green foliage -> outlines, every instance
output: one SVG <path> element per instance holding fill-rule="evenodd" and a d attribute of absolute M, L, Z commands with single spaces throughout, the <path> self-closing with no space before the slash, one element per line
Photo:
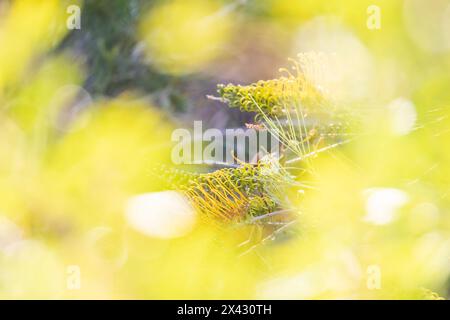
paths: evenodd
<path fill-rule="evenodd" d="M 138 89 L 144 91 L 153 92 L 168 87 L 169 77 L 156 71 L 150 66 L 143 62 L 137 51 L 138 40 L 136 36 L 136 26 L 140 18 L 140 12 L 145 10 L 153 1 L 131 0 L 101 0 L 99 1 L 85 1 L 82 13 L 82 29 L 72 31 L 60 45 L 60 50 L 75 47 L 86 57 L 90 72 L 90 76 L 85 83 L 85 88 L 95 95 L 116 95 L 128 89 Z"/>
<path fill-rule="evenodd" d="M 238 108 L 243 111 L 256 113 L 255 121 L 261 121 L 266 128 L 283 144 L 286 149 L 295 155 L 296 159 L 301 160 L 315 155 L 322 150 L 326 150 L 331 146 L 339 145 L 344 142 L 343 137 L 349 135 L 349 129 L 355 126 L 355 117 L 349 113 L 348 108 L 341 107 L 317 87 L 308 77 L 304 70 L 308 70 L 308 64 L 317 63 L 321 56 L 310 55 L 306 56 L 299 54 L 299 61 L 291 60 L 296 74 L 292 74 L 286 69 L 282 69 L 288 76 L 270 80 L 260 81 L 246 86 L 230 84 L 226 85 L 218 84 L 218 91 L 221 101 L 225 102 L 232 108 Z"/>
<path fill-rule="evenodd" d="M 254 112 L 258 114 L 263 113 L 272 116 L 279 116 L 285 113 L 291 103 L 302 103 L 305 109 L 310 106 L 319 104 L 323 98 L 317 90 L 300 75 L 296 77 L 292 76 L 270 80 L 260 81 L 246 86 L 230 84 L 226 85 L 218 84 L 218 92 L 221 98 L 232 108 L 238 108 L 242 111 L 249 112 Z"/>
<path fill-rule="evenodd" d="M 203 174 L 191 180 L 189 184 L 185 187 L 184 191 L 194 206 L 209 223 L 238 222 L 244 221 L 251 217 L 263 215 L 274 211 L 281 206 L 286 203 L 285 194 L 287 186 L 293 183 L 292 178 L 287 171 L 283 170 L 276 159 L 268 158 L 263 158 L 255 165 L 243 163 L 239 168 L 224 168 L 211 173 Z"/>

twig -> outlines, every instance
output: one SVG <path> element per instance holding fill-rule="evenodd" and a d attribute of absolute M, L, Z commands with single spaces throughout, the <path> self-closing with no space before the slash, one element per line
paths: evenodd
<path fill-rule="evenodd" d="M 283 231 L 289 227 L 297 222 L 297 220 L 294 220 L 290 222 L 281 227 L 276 230 L 271 234 L 262 240 L 258 243 L 252 246 L 241 254 L 238 256 L 241 257 L 247 254 L 259 246 L 263 244 L 267 241 L 274 238 L 275 236 Z"/>
<path fill-rule="evenodd" d="M 317 150 L 299 157 L 289 160 L 286 161 L 286 164 L 289 164 L 298 162 L 320 153 L 344 144 L 348 143 L 354 139 L 349 139 L 347 140 L 330 145 Z"/>
<path fill-rule="evenodd" d="M 283 209 L 285 210 L 280 210 L 272 212 L 262 215 L 252 218 L 251 220 L 246 223 L 248 223 L 250 224 L 263 219 L 280 214 L 284 214 L 289 213 L 294 211 L 291 209 Z"/>

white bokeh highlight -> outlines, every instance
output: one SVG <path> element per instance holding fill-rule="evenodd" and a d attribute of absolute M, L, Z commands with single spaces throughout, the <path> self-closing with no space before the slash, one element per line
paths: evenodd
<path fill-rule="evenodd" d="M 391 102 L 387 105 L 387 109 L 389 117 L 389 123 L 391 132 L 395 135 L 405 135 L 409 133 L 414 129 L 417 119 L 417 114 L 416 109 L 414 105 L 410 100 L 403 98 L 398 98 Z"/>
<path fill-rule="evenodd" d="M 399 189 L 393 188 L 374 188 L 372 189 L 367 189 L 363 192 L 366 197 L 366 205 L 365 203 L 366 214 L 364 217 L 364 221 L 377 225 L 385 225 L 394 221 L 397 215 L 397 210 L 409 202 L 409 197 L 407 193 Z"/>
<path fill-rule="evenodd" d="M 370 94 L 370 90 L 374 73 L 374 61 L 369 51 L 357 36 L 339 22 L 337 18 L 324 16 L 315 18 L 304 23 L 299 30 L 296 37 L 294 47 L 294 52 L 313 52 L 317 56 L 311 61 L 306 61 L 302 67 L 307 78 L 318 87 L 321 91 L 334 99 L 339 100 L 352 101 L 364 99 Z M 310 60 L 307 55 L 306 60 Z"/>
<path fill-rule="evenodd" d="M 174 191 L 164 191 L 138 195 L 133 197 L 128 200 L 125 211 L 126 220 L 133 229 L 150 237 L 165 239 L 180 237 L 187 234 L 193 229 L 196 219 L 195 211 L 184 196 L 178 192 Z"/>

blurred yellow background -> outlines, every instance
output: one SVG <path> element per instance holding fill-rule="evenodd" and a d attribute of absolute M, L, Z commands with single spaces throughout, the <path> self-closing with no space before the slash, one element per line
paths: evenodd
<path fill-rule="evenodd" d="M 450 2 L 446 0 L 310 1 L 272 0 L 225 1 L 221 0 L 100 1 L 96 4 L 77 2 L 81 9 L 81 30 L 67 30 L 67 7 L 75 1 L 48 0 L 44 1 L 18 0 L 1 3 L 0 15 L 0 298 L 174 299 L 179 298 L 220 299 L 224 298 L 267 299 L 423 299 L 450 296 Z M 330 65 L 324 67 L 317 79 L 313 69 L 310 76 L 341 104 L 348 107 L 363 120 L 364 130 L 347 144 L 319 155 L 314 161 L 313 173 L 306 178 L 316 186 L 298 197 L 298 237 L 259 246 L 243 255 L 238 245 L 246 236 L 235 230 L 220 230 L 200 222 L 181 200 L 166 191 L 163 183 L 152 174 L 152 168 L 161 164 L 171 166 L 171 130 L 201 118 L 213 128 L 245 123 L 246 117 L 227 112 L 226 107 L 205 99 L 219 82 L 247 83 L 279 76 L 278 67 L 289 65 L 287 58 L 302 52 L 323 52 L 337 56 Z M 132 20 L 112 19 L 109 9 L 122 18 L 124 9 Z M 162 191 L 157 197 L 135 199 L 139 195 Z M 136 201 L 138 213 L 129 214 L 132 201 Z M 146 213 L 158 218 L 148 221 Z"/>

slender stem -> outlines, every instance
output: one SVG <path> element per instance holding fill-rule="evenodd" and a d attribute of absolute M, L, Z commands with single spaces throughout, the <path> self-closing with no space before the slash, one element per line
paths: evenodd
<path fill-rule="evenodd" d="M 253 218 L 247 223 L 252 223 L 256 221 L 260 220 L 273 216 L 280 214 L 284 214 L 289 213 L 294 211 L 291 209 L 283 209 L 285 210 L 280 210 L 272 212 L 259 216 Z"/>
<path fill-rule="evenodd" d="M 313 152 L 307 154 L 303 156 L 292 159 L 286 161 L 286 164 L 290 164 L 298 162 L 310 157 L 318 154 L 321 152 L 323 152 L 336 147 L 347 143 L 353 140 L 351 139 L 350 139 L 330 145 L 317 150 Z"/>
<path fill-rule="evenodd" d="M 263 239 L 258 243 L 252 246 L 244 252 L 243 253 L 238 256 L 241 257 L 247 254 L 259 246 L 263 244 L 267 241 L 271 239 L 278 234 L 297 222 L 297 220 L 294 220 L 284 225 L 276 230 L 271 234 Z"/>

